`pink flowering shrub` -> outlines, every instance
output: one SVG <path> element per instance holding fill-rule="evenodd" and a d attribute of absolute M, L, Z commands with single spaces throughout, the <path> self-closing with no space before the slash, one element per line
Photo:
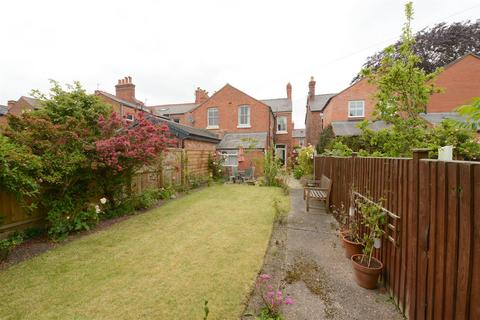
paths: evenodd
<path fill-rule="evenodd" d="M 107 166 L 118 172 L 135 167 L 139 167 L 148 164 L 156 158 L 169 144 L 173 144 L 174 140 L 169 138 L 168 128 L 166 124 L 160 126 L 152 124 L 141 113 L 138 117 L 138 122 L 132 125 L 120 118 L 116 113 L 112 113 L 108 119 L 100 117 L 98 123 L 101 132 L 104 139 L 96 141 L 96 151 L 101 161 Z"/>
<path fill-rule="evenodd" d="M 265 304 L 265 308 L 262 312 L 261 316 L 265 319 L 282 319 L 280 312 L 280 307 L 283 305 L 293 305 L 293 300 L 291 297 L 285 296 L 281 290 L 279 290 L 278 286 L 274 287 L 271 283 L 271 275 L 267 274 L 262 274 L 259 278 L 256 285 L 257 289 L 261 296 Z"/>

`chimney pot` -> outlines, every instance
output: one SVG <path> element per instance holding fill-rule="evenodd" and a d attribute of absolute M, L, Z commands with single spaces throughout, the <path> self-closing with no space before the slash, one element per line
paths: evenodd
<path fill-rule="evenodd" d="M 115 86 L 116 90 L 116 94 L 115 94 L 118 98 L 134 103 L 140 103 L 136 100 L 135 95 L 135 86 L 132 82 L 132 78 L 130 77 L 125 77 L 119 80 L 118 79 L 118 84 Z"/>
<path fill-rule="evenodd" d="M 292 99 L 292 86 L 290 82 L 289 82 L 286 87 L 287 93 L 287 99 L 291 101 Z"/>
<path fill-rule="evenodd" d="M 208 93 L 207 91 L 202 89 L 199 87 L 198 86 L 195 92 L 195 103 L 197 104 L 202 103 L 208 99 L 209 97 Z"/>
<path fill-rule="evenodd" d="M 315 93 L 315 87 L 316 83 L 313 76 L 311 76 L 309 83 L 309 97 L 310 99 L 314 99 Z"/>
<path fill-rule="evenodd" d="M 17 101 L 13 100 L 8 100 L 7 105 L 9 110 L 15 105 Z"/>

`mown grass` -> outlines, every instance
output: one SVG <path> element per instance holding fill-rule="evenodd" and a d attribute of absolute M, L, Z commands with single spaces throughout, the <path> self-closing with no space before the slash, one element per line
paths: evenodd
<path fill-rule="evenodd" d="M 79 239 L 20 264 L 0 273 L 0 319 L 203 319 L 203 301 L 209 300 L 210 315 L 208 319 L 238 319 L 247 295 L 261 267 L 263 258 L 269 239 L 275 214 L 273 199 L 278 198 L 284 206 L 289 206 L 288 200 L 279 188 L 227 185 L 210 187 L 167 204 L 150 212 L 132 218 L 104 230 Z"/>

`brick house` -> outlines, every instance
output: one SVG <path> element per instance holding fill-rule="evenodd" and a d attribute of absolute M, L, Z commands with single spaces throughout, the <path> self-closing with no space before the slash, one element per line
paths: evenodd
<path fill-rule="evenodd" d="M 114 95 L 104 91 L 96 90 L 95 94 L 113 107 L 113 111 L 116 112 L 128 121 L 134 121 L 142 113 L 147 116 L 149 120 L 155 123 L 163 123 L 167 124 L 171 133 L 176 137 L 177 143 L 177 147 L 190 150 L 215 150 L 217 145 L 221 140 L 216 134 L 209 131 L 188 126 L 175 122 L 168 118 L 151 115 L 150 109 L 145 106 L 143 102 L 136 99 L 135 94 L 135 87 L 131 77 L 125 77 L 124 79 L 120 79 L 115 87 L 116 91 Z"/>
<path fill-rule="evenodd" d="M 430 98 L 423 117 L 432 125 L 436 125 L 446 118 L 451 118 L 459 120 L 465 120 L 454 111 L 459 106 L 469 103 L 475 97 L 480 96 L 480 57 L 473 54 L 468 54 L 445 66 L 443 71 L 438 75 L 435 84 L 443 89 L 443 93 L 435 93 Z M 335 134 L 342 136 L 357 135 L 361 132 L 357 127 L 358 122 L 364 119 L 371 119 L 375 104 L 373 96 L 376 90 L 375 86 L 369 83 L 367 79 L 363 78 L 329 99 L 321 110 L 323 118 L 307 123 L 307 130 L 317 135 L 322 129 L 331 124 Z M 378 120 L 371 127 L 375 130 L 385 128 L 386 124 Z"/>
<path fill-rule="evenodd" d="M 305 141 L 306 145 L 317 145 L 320 133 L 323 127 L 323 110 L 326 105 L 335 94 L 331 93 L 327 94 L 323 94 L 315 95 L 315 89 L 316 83 L 312 75 L 309 82 L 308 87 L 309 87 L 306 105 L 305 126 Z"/>
<path fill-rule="evenodd" d="M 179 123 L 210 131 L 219 135 L 223 139 L 216 149 L 224 155 L 226 166 L 236 167 L 240 170 L 256 165 L 255 159 L 262 157 L 266 149 L 274 149 L 276 154 L 286 165 L 292 150 L 292 133 L 293 129 L 292 116 L 292 86 L 287 83 L 287 97 L 274 99 L 258 100 L 230 85 L 227 84 L 211 96 L 204 90 L 197 88 L 195 92 L 195 101 L 190 103 L 154 105 L 149 107 L 155 115 L 167 116 Z"/>
<path fill-rule="evenodd" d="M 2 111 L 4 115 L 0 114 L 0 125 L 3 125 L 7 123 L 7 114 L 17 115 L 17 116 L 23 113 L 28 111 L 35 110 L 40 106 L 40 101 L 37 99 L 25 96 L 21 96 L 18 100 L 10 100 L 7 102 L 7 106 L 3 106 Z M 6 112 L 4 111 L 6 107 Z"/>
<path fill-rule="evenodd" d="M 306 146 L 306 140 L 305 142 L 306 133 L 306 129 L 294 129 L 292 135 L 292 142 L 293 148 L 297 147 L 301 147 Z"/>

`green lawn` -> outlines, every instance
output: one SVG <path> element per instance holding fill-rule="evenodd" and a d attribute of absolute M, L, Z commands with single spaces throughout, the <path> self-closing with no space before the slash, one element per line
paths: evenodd
<path fill-rule="evenodd" d="M 208 299 L 211 312 L 209 319 L 238 319 L 247 295 L 260 269 L 271 232 L 274 213 L 272 202 L 275 197 L 282 199 L 284 205 L 290 204 L 279 188 L 227 185 L 210 187 L 113 226 L 106 230 L 79 239 L 20 264 L 0 273 L 0 319 L 203 319 L 203 300 Z"/>

